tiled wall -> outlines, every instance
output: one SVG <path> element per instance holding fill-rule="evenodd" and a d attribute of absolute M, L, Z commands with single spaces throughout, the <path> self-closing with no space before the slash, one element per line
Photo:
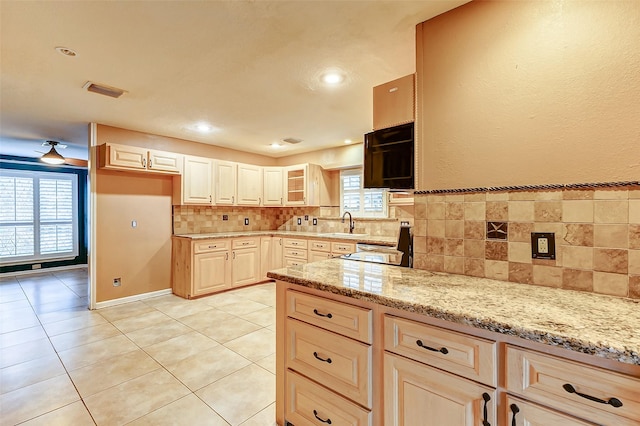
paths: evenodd
<path fill-rule="evenodd" d="M 224 232 L 269 230 L 279 230 L 328 233 L 339 232 L 348 232 L 348 224 L 341 221 L 341 213 L 338 207 L 288 207 L 284 208 L 234 207 L 182 206 L 173 206 L 173 234 L 211 233 Z M 399 229 L 399 220 L 405 220 L 413 224 L 413 205 L 393 206 L 389 208 L 390 219 L 380 220 L 355 219 L 355 226 L 354 233 L 364 233 L 376 236 L 387 236 L 396 237 Z M 249 218 L 249 225 L 244 225 L 244 218 Z M 318 218 L 318 224 L 313 226 L 313 218 Z M 222 220 L 223 215 L 228 215 L 228 220 Z M 301 219 L 301 225 L 297 224 L 297 218 Z"/>
<path fill-rule="evenodd" d="M 415 195 L 414 268 L 492 278 L 502 280 L 585 291 L 640 299 L 640 186 L 624 186 L 601 189 L 560 189 L 556 190 L 455 193 Z M 555 232 L 556 260 L 531 259 L 531 232 Z M 489 222 L 507 222 L 507 241 L 487 239 L 487 224 Z"/>

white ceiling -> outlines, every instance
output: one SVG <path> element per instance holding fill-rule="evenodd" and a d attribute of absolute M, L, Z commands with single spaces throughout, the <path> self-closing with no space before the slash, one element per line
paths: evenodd
<path fill-rule="evenodd" d="M 87 159 L 88 123 L 93 122 L 227 147 L 276 157 L 337 146 L 347 139 L 358 141 L 372 128 L 372 86 L 415 72 L 415 25 L 467 1 L 463 0 L 430 1 L 29 1 L 1 0 L 0 5 L 1 48 L 0 111 L 0 154 L 38 156 L 43 140 L 57 140 L 68 145 L 62 155 Z M 88 81 L 121 88 L 129 92 L 117 100 L 88 92 L 81 87 Z M 346 76 L 346 82 L 331 88 L 319 80 L 327 69 L 340 69 Z M 289 137 L 303 139 L 302 143 L 275 150 L 268 145 Z M 202 120 L 218 128 L 210 134 L 200 134 L 189 127 Z M 54 49 L 60 45 L 77 51 L 77 57 L 65 57 Z"/>

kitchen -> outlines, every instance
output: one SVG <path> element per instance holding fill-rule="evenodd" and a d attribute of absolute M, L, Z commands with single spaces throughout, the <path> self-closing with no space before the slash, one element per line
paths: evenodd
<path fill-rule="evenodd" d="M 409 217 L 414 226 L 414 268 L 582 291 L 638 300 L 638 156 L 634 154 L 638 134 L 637 73 L 626 72 L 638 68 L 638 7 L 632 2 L 575 4 L 571 2 L 527 3 L 473 2 L 417 26 L 417 190 Z M 138 219 L 141 225 L 163 219 L 162 229 L 170 229 L 171 223 L 164 218 L 137 218 L 138 210 L 119 215 L 112 211 L 120 206 L 113 188 L 127 187 L 149 210 L 170 209 L 175 178 L 139 178 L 146 192 L 138 193 L 136 186 L 116 172 L 92 170 L 98 177 L 96 218 L 108 233 L 110 221 Z M 531 261 L 530 232 L 555 232 L 558 259 Z M 171 141 L 145 144 L 146 134 L 135 144 L 118 129 L 96 125 L 94 146 L 100 145 L 103 131 L 110 141 L 172 152 Z M 118 250 L 95 251 L 108 265 L 107 253 L 122 256 L 118 261 L 127 264 L 126 247 L 135 247 L 136 230 L 131 230 L 131 239 L 118 242 L 105 240 Z M 508 224 L 509 240 L 485 240 L 486 221 Z M 169 269 L 165 262 L 148 255 L 144 263 L 152 266 L 135 274 L 147 274 L 144 281 L 155 281 L 152 271 L 163 270 L 166 278 Z M 303 208 L 286 219 L 295 230 L 298 217 L 322 217 L 322 212 Z M 96 278 L 97 290 L 113 287 L 113 274 Z M 164 260 L 171 247 L 166 241 L 158 241 L 155 251 L 164 250 Z M 626 374 L 638 378 L 637 368 L 624 367 Z M 186 219 L 185 233 L 189 233 L 190 212 L 187 208 Z M 337 226 L 339 215 L 333 210 L 329 216 Z M 152 239 L 154 230 L 138 229 Z M 151 285 L 138 293 L 159 291 Z M 251 157 L 234 160 L 251 165 Z M 296 163 L 316 163 L 310 158 Z M 198 155 L 196 148 L 184 154 Z M 250 224 L 261 220 L 250 216 Z M 108 296 L 96 303 L 114 299 Z M 102 184 L 100 174 L 108 177 Z"/>

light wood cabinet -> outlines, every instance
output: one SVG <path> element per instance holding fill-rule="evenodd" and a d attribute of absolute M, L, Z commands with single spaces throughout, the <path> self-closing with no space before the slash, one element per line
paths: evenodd
<path fill-rule="evenodd" d="M 216 191 L 215 198 L 215 204 L 220 205 L 233 205 L 236 203 L 237 173 L 237 163 L 226 161 L 215 161 L 215 187 Z"/>
<path fill-rule="evenodd" d="M 301 164 L 303 165 L 288 166 L 283 168 L 284 190 L 284 204 L 290 206 L 297 205 L 318 206 L 322 204 L 330 205 L 331 195 L 330 181 L 326 180 L 321 167 L 313 164 Z"/>
<path fill-rule="evenodd" d="M 259 244 L 260 238 L 249 237 L 249 238 L 232 239 L 232 286 L 236 287 L 255 283 L 261 281 L 260 268 L 260 259 Z"/>
<path fill-rule="evenodd" d="M 294 266 L 302 264 L 307 263 L 308 255 L 307 246 L 308 248 L 308 242 L 306 239 L 296 238 L 283 238 L 283 255 L 285 266 Z"/>
<path fill-rule="evenodd" d="M 229 252 L 225 250 L 220 252 L 214 252 L 198 254 L 194 256 L 194 269 L 193 290 L 190 296 L 198 296 L 215 292 L 229 288 L 231 274 L 231 270 L 229 266 Z"/>
<path fill-rule="evenodd" d="M 263 178 L 262 167 L 253 165 L 243 164 L 237 164 L 237 205 L 258 206 L 262 204 L 263 185 L 262 180 Z"/>
<path fill-rule="evenodd" d="M 372 88 L 373 90 L 373 129 L 378 130 L 414 121 L 415 101 L 415 92 L 414 75 L 412 74 Z"/>
<path fill-rule="evenodd" d="M 282 167 L 263 167 L 263 206 L 284 206 L 283 185 L 283 171 Z"/>
<path fill-rule="evenodd" d="M 108 169 L 148 172 L 177 175 L 181 173 L 182 169 L 182 155 L 175 153 L 149 149 L 126 145 L 106 143 L 98 146 L 98 167 Z"/>
<path fill-rule="evenodd" d="M 321 240 L 316 240 L 310 239 L 308 246 L 308 262 L 311 262 L 329 259 L 334 257 L 338 257 L 344 254 L 356 252 L 356 244 L 348 242 L 333 242 Z"/>
<path fill-rule="evenodd" d="M 212 205 L 214 201 L 213 190 L 213 160 L 203 157 L 185 156 L 184 161 L 184 171 L 180 182 L 175 180 L 174 182 L 174 204 L 193 205 Z M 181 186 L 178 190 L 175 187 L 177 183 Z M 176 198 L 176 194 L 180 194 L 180 196 Z"/>
<path fill-rule="evenodd" d="M 594 426 L 596 424 L 580 420 L 574 417 L 551 410 L 526 401 L 508 396 L 503 411 L 504 411 L 502 424 L 513 426 Z"/>
<path fill-rule="evenodd" d="M 508 345 L 506 352 L 506 386 L 508 391 L 527 399 L 541 404 L 555 410 L 576 416 L 598 424 L 625 425 L 636 425 L 640 423 L 640 378 L 635 378 L 560 358 Z"/>
<path fill-rule="evenodd" d="M 444 425 L 473 426 L 485 424 L 496 425 L 496 393 L 493 389 L 411 360 L 387 353 L 384 353 L 384 376 L 385 426 L 440 426 Z"/>
<path fill-rule="evenodd" d="M 231 287 L 231 268 L 230 259 L 231 239 L 195 240 L 173 237 L 172 242 L 172 289 L 174 294 L 188 299 L 223 290 Z"/>

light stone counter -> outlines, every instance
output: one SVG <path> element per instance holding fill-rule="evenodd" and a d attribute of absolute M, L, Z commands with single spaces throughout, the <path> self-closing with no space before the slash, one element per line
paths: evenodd
<path fill-rule="evenodd" d="M 582 292 L 529 285 L 458 275 L 445 274 L 392 266 L 338 259 L 332 259 L 270 271 L 267 275 L 271 278 L 303 286 L 372 302 L 382 305 L 508 335 L 630 364 L 640 365 L 640 304 L 631 300 Z"/>
<path fill-rule="evenodd" d="M 386 245 L 395 247 L 397 243 L 397 237 L 374 236 L 366 234 L 330 233 L 303 232 L 293 231 L 265 230 L 267 231 L 242 231 L 219 233 L 187 234 L 182 234 L 174 235 L 174 237 L 191 239 L 195 240 L 204 239 L 227 238 L 232 238 L 256 236 L 268 236 L 291 237 L 314 238 L 326 240 L 333 240 L 348 241 L 360 243 Z"/>

